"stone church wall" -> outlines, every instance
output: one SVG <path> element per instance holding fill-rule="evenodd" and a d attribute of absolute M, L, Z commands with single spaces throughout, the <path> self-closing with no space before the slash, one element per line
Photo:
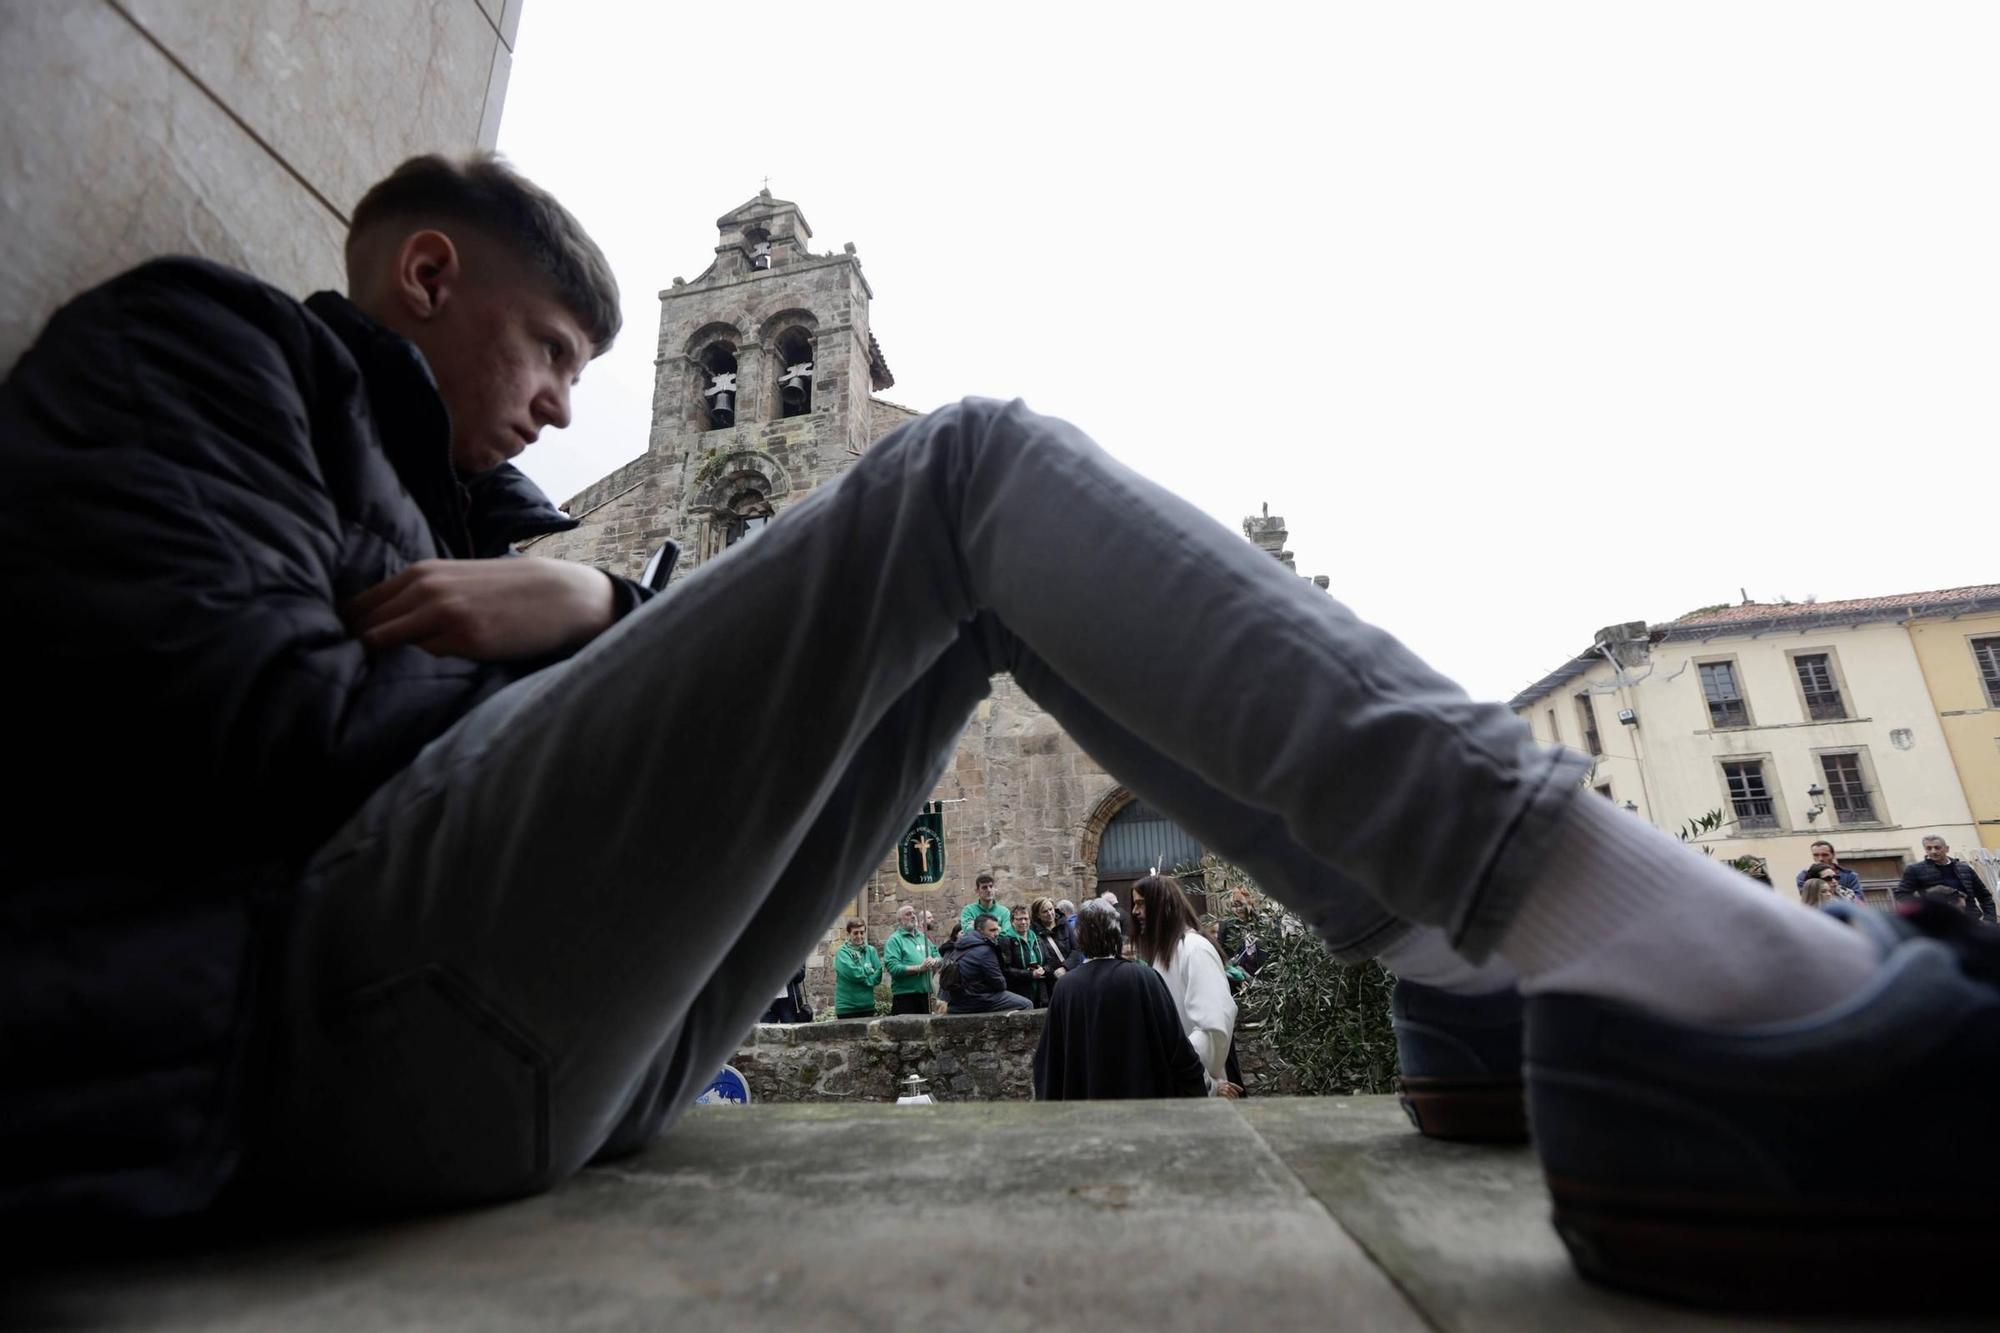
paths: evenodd
<path fill-rule="evenodd" d="M 973 880 L 982 870 L 995 874 L 1001 904 L 1026 906 L 1038 896 L 1077 901 L 1094 890 L 1094 870 L 1078 859 L 1085 823 L 1093 810 L 1118 784 L 1007 676 L 997 676 L 991 696 L 980 704 L 960 741 L 951 766 L 932 796 L 944 801 L 946 876 L 936 887 L 916 888 L 899 880 L 893 856 L 885 862 L 867 886 L 865 915 L 878 935 L 892 928 L 898 904 L 906 899 L 934 911 L 941 925 L 940 940 L 965 903 L 975 900 Z"/>

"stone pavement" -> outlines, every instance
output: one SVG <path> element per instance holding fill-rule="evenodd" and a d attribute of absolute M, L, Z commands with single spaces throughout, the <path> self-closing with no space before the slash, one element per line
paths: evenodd
<path fill-rule="evenodd" d="M 1767 1329 L 1781 1324 L 1727 1319 L 1613 1295 L 1576 1280 L 1546 1220 L 1547 1201 L 1530 1152 L 1431 1143 L 1410 1131 L 1391 1097 L 1118 1104 L 782 1105 L 700 1108 L 654 1149 L 534 1200 L 462 1214 L 296 1236 L 172 1258 L 39 1274 L 0 1295 L 0 1327 L 266 1330 L 745 1328 L 821 1330 L 1237 1329 L 1347 1328 L 1393 1330 Z"/>

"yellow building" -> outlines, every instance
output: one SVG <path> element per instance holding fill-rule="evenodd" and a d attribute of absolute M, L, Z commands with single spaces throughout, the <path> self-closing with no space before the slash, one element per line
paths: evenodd
<path fill-rule="evenodd" d="M 1988 855 L 1978 857 L 1971 843 L 1954 851 L 1969 861 L 1983 862 L 1980 867 L 1990 879 L 2000 861 L 2000 608 L 1991 607 L 1924 615 L 1909 622 L 1909 632 L 1975 824 L 1979 849 Z"/>
<path fill-rule="evenodd" d="M 1544 742 L 1568 745 L 1596 759 L 1589 782 L 1599 793 L 1668 830 L 1718 808 L 1729 822 L 1701 840 L 1720 856 L 1758 855 L 1781 886 L 1810 862 L 1810 842 L 1826 838 L 1880 901 L 1929 833 L 1941 835 L 1991 882 L 1996 865 L 1980 848 L 2000 846 L 2000 679 L 2000 584 L 1812 605 L 1759 603 L 1711 608 L 1659 626 L 1637 622 L 1600 629 L 1590 647 L 1515 697 L 1510 705 Z"/>

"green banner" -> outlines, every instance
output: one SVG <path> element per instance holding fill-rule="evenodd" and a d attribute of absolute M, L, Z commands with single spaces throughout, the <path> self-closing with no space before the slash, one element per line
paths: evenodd
<path fill-rule="evenodd" d="M 904 882 L 917 886 L 937 884 L 943 877 L 945 861 L 942 816 L 942 802 L 927 802 L 900 841 L 898 848 L 899 875 Z"/>

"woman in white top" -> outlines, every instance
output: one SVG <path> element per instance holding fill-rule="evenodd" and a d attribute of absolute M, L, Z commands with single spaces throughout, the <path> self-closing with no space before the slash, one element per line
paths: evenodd
<path fill-rule="evenodd" d="M 1196 914 L 1178 883 L 1168 876 L 1150 875 L 1133 884 L 1132 914 L 1136 952 L 1162 976 L 1175 1002 L 1186 1036 L 1201 1062 L 1213 1095 L 1232 1097 L 1240 1095 L 1241 1088 L 1227 1080 L 1225 1073 L 1237 1011 L 1220 955 L 1201 930 Z"/>

